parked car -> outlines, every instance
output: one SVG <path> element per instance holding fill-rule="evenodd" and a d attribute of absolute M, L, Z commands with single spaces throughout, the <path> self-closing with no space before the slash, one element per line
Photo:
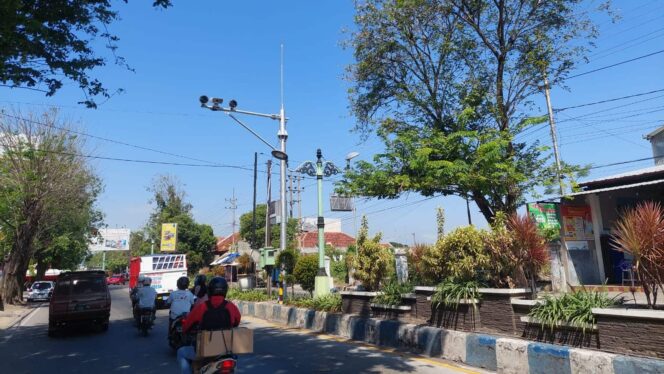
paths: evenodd
<path fill-rule="evenodd" d="M 50 300 L 54 289 L 55 283 L 51 281 L 38 281 L 33 283 L 28 290 L 28 295 L 27 300 L 28 302 L 40 300 Z"/>
<path fill-rule="evenodd" d="M 49 320 L 48 335 L 52 336 L 64 325 L 69 325 L 85 323 L 90 323 L 100 326 L 103 332 L 109 328 L 109 322 L 111 303 L 111 296 L 106 281 L 104 271 L 78 271 L 59 274 L 49 306 Z"/>
<path fill-rule="evenodd" d="M 107 277 L 106 280 L 107 285 L 122 285 L 126 284 L 127 280 L 127 279 L 124 274 L 114 274 L 114 275 Z"/>

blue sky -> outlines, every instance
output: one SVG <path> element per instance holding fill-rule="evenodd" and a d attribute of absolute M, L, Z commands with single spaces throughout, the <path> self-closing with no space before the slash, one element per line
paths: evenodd
<path fill-rule="evenodd" d="M 115 4 L 123 19 L 110 27 L 121 38 L 119 52 L 136 72 L 110 65 L 95 72 L 109 87 L 125 89 L 95 111 L 76 105 L 83 94 L 71 83 L 50 99 L 37 92 L 0 88 L 0 106 L 19 108 L 23 111 L 39 110 L 47 106 L 59 106 L 61 115 L 78 123 L 78 128 L 88 133 L 203 160 L 252 168 L 254 152 L 270 153 L 267 147 L 224 115 L 200 109 L 197 98 L 203 94 L 238 100 L 239 108 L 262 112 L 279 112 L 279 44 L 285 44 L 285 100 L 288 123 L 288 151 L 293 169 L 305 160 L 314 159 L 316 148 L 322 148 L 325 158 L 343 166 L 346 153 L 357 150 L 365 160 L 381 149 L 375 138 L 363 143 L 351 130 L 355 121 L 348 112 L 347 90 L 350 84 L 342 79 L 346 66 L 352 62 L 352 53 L 339 45 L 348 36 L 342 30 L 353 28 L 353 4 L 349 1 L 228 2 L 176 0 L 173 9 L 157 10 L 140 1 Z M 105 191 L 99 201 L 109 227 L 141 228 L 151 211 L 147 187 L 154 175 L 167 173 L 178 176 L 185 185 L 197 219 L 213 226 L 218 236 L 231 233 L 231 213 L 225 200 L 235 191 L 238 201 L 238 215 L 251 209 L 252 172 L 247 170 L 138 164 L 93 159 L 92 164 L 104 181 Z M 651 149 L 642 136 L 664 122 L 664 92 L 626 100 L 564 111 L 557 114 L 562 158 L 567 162 L 605 164 L 651 156 Z M 622 19 L 613 24 L 605 17 L 598 17 L 601 34 L 590 63 L 578 68 L 579 73 L 664 49 L 664 1 L 614 1 L 614 7 Z M 357 215 L 368 214 L 371 232 L 382 231 L 386 240 L 405 242 L 432 242 L 435 237 L 435 207 L 446 207 L 448 229 L 467 223 L 465 201 L 452 197 L 440 197 L 424 201 L 420 195 L 413 193 L 395 201 L 359 200 Z M 555 88 L 552 92 L 553 107 L 560 108 L 664 88 L 664 53 L 567 81 L 568 89 Z M 88 152 L 100 156 L 191 163 L 198 162 L 89 138 Z M 276 145 L 277 121 L 247 117 L 243 120 Z M 307 180 L 302 197 L 303 216 L 316 215 L 316 193 L 313 181 Z M 593 170 L 591 178 L 652 165 L 652 160 Z M 328 213 L 332 217 L 341 217 L 346 231 L 354 231 L 352 213 Z M 540 138 L 545 145 L 551 143 L 547 127 L 525 136 L 529 139 Z M 545 113 L 543 95 L 533 97 L 536 115 Z M 259 173 L 258 200 L 265 200 L 265 173 Z M 486 225 L 481 215 L 471 203 L 474 224 Z M 265 170 L 266 155 L 259 155 L 259 168 Z M 278 178 L 274 179 L 273 197 L 278 194 Z M 325 195 L 333 190 L 330 182 L 325 183 Z M 586 114 L 583 120 L 569 120 Z"/>

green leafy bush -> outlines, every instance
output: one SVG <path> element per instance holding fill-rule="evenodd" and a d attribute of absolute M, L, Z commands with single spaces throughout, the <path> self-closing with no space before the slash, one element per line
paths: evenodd
<path fill-rule="evenodd" d="M 321 297 L 317 297 L 313 298 L 309 297 L 305 298 L 293 299 L 286 301 L 287 305 L 291 305 L 302 308 L 311 309 L 328 312 L 341 312 L 342 300 L 340 294 L 330 294 Z"/>
<path fill-rule="evenodd" d="M 373 238 L 369 238 L 368 233 L 368 221 L 364 216 L 357 240 L 357 253 L 354 257 L 354 261 L 353 268 L 355 269 L 354 278 L 361 281 L 366 290 L 377 290 L 383 280 L 391 274 L 395 272 L 395 267 L 394 256 L 390 249 L 383 247 L 380 243 L 381 237 L 380 233 Z"/>
<path fill-rule="evenodd" d="M 283 264 L 288 275 L 289 274 L 293 274 L 294 269 L 296 264 L 299 257 L 299 252 L 295 249 L 289 248 L 285 250 L 278 253 L 275 263 L 277 268 L 281 268 L 282 263 Z"/>
<path fill-rule="evenodd" d="M 449 278 L 461 281 L 475 280 L 478 274 L 484 274 L 491 264 L 491 258 L 485 246 L 484 240 L 485 232 L 472 226 L 456 228 L 437 242 L 434 246 L 424 250 L 422 257 L 424 277 L 431 283 L 436 283 Z"/>
<path fill-rule="evenodd" d="M 596 320 L 592 312 L 592 308 L 605 308 L 622 303 L 622 298 L 616 297 L 610 297 L 604 292 L 583 290 L 572 293 L 567 293 L 557 297 L 548 296 L 539 304 L 532 308 L 528 315 L 542 324 L 543 329 L 547 327 L 552 330 L 562 322 L 581 328 L 585 334 L 585 329 L 596 324 Z"/>
<path fill-rule="evenodd" d="M 230 288 L 227 295 L 227 299 L 233 301 L 249 301 L 256 302 L 267 301 L 271 299 L 267 294 L 262 291 L 258 290 L 240 290 L 236 288 Z"/>
<path fill-rule="evenodd" d="M 480 285 L 477 281 L 456 281 L 450 278 L 438 285 L 434 294 L 432 295 L 431 300 L 432 306 L 437 307 L 441 305 L 448 306 L 458 307 L 462 300 L 479 300 L 480 296 L 478 289 Z"/>
<path fill-rule="evenodd" d="M 331 274 L 334 279 L 339 280 L 345 281 L 345 280 L 347 276 L 347 269 L 346 262 L 343 260 L 339 261 L 332 261 L 331 264 L 330 268 Z"/>
<path fill-rule="evenodd" d="M 315 285 L 315 278 L 318 272 L 319 265 L 318 262 L 318 256 L 314 255 L 306 255 L 300 257 L 297 262 L 295 266 L 293 274 L 296 280 L 300 285 L 303 289 L 311 293 L 313 292 Z"/>
<path fill-rule="evenodd" d="M 387 305 L 401 305 L 402 294 L 410 293 L 413 289 L 413 286 L 409 283 L 400 283 L 396 280 L 392 280 L 382 287 L 381 293 L 373 299 L 373 303 Z"/>

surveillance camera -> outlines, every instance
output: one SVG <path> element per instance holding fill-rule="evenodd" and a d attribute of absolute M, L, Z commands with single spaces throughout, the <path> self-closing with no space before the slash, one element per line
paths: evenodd
<path fill-rule="evenodd" d="M 207 96 L 203 95 L 204 96 L 200 96 L 199 100 L 202 105 L 203 103 L 203 105 L 207 103 L 208 103 L 209 99 Z"/>
<path fill-rule="evenodd" d="M 223 103 L 223 99 L 221 98 L 214 98 L 214 96 L 211 100 L 214 105 L 221 105 Z"/>
<path fill-rule="evenodd" d="M 236 100 L 232 99 L 229 103 L 229 105 L 232 111 L 233 110 L 238 106 L 236 105 L 238 105 Z"/>

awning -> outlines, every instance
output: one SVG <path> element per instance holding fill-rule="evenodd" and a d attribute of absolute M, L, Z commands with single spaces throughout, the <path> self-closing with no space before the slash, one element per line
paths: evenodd
<path fill-rule="evenodd" d="M 213 266 L 227 264 L 231 264 L 238 256 L 239 258 L 239 253 L 235 252 L 230 252 L 223 255 L 218 259 L 214 261 L 209 265 Z"/>

